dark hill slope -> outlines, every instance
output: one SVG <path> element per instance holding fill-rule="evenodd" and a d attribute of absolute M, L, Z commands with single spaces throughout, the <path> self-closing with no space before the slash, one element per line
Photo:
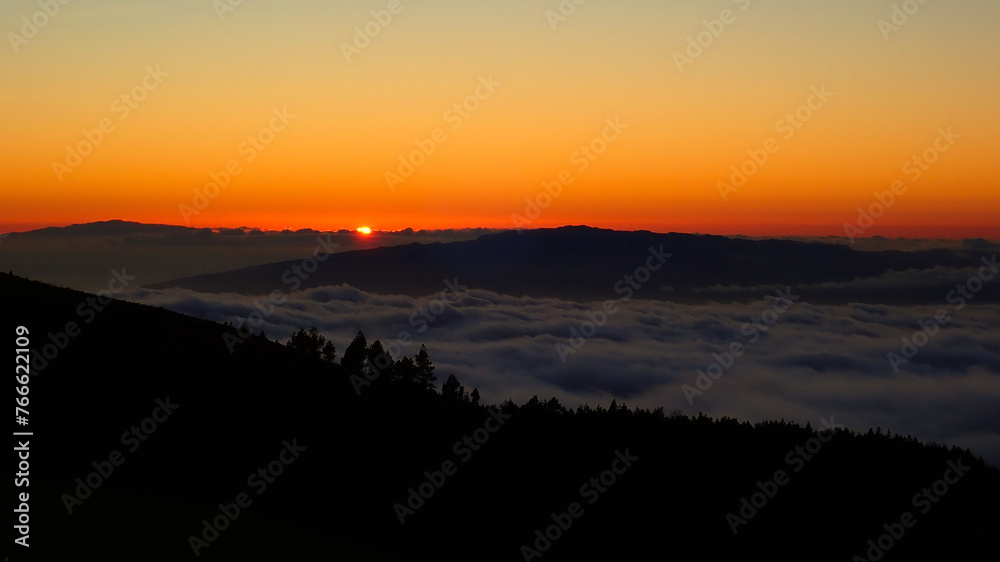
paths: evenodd
<path fill-rule="evenodd" d="M 222 336 L 232 328 L 137 304 L 113 302 L 87 321 L 76 310 L 89 296 L 1 274 L 9 348 L 17 324 L 29 327 L 34 349 L 49 341 L 49 332 L 66 345 L 31 381 L 31 552 L 37 559 L 182 560 L 195 557 L 187 539 L 244 491 L 253 502 L 200 554 L 199 559 L 523 560 L 519 549 L 576 501 L 585 511 L 543 555 L 543 560 L 646 558 L 651 551 L 672 559 L 730 559 L 736 554 L 755 554 L 774 560 L 849 560 L 908 510 L 917 519 L 887 559 L 978 559 L 994 547 L 1000 476 L 967 453 L 896 437 L 854 435 L 841 429 L 795 473 L 787 454 L 808 444 L 812 431 L 783 422 L 754 425 L 725 420 L 618 410 L 564 412 L 554 403 L 505 404 L 506 422 L 468 454 L 454 444 L 484 427 L 491 416 L 485 408 L 377 380 L 358 396 L 337 365 L 300 358 L 272 342 L 251 338 L 229 353 Z M 780 469 L 791 477 L 734 537 L 725 518 Z M 457 470 L 401 525 L 392 507 L 449 460 Z M 125 458 L 69 516 L 63 500 L 116 449 Z M 922 515 L 911 499 L 944 475 L 950 460 L 972 468 Z M 612 466 L 618 450 L 639 458 L 589 505 L 580 487 Z M 120 436 L 152 415 L 158 398 L 178 405 L 132 452 Z M 285 440 L 304 448 L 260 494 L 247 477 L 281 457 Z M 83 326 L 67 343 L 58 335 L 70 320 Z"/>

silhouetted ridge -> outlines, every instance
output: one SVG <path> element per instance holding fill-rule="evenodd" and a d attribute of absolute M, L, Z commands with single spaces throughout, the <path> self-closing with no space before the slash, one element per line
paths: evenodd
<path fill-rule="evenodd" d="M 419 384 L 420 377 L 370 376 L 371 345 L 362 333 L 352 342 L 334 342 L 351 367 L 324 359 L 322 335 L 303 328 L 289 345 L 251 335 L 230 354 L 224 339 L 239 329 L 129 302 L 111 301 L 88 322 L 77 311 L 92 296 L 0 274 L 0 287 L 7 300 L 7 334 L 17 325 L 29 326 L 33 349 L 58 340 L 63 346 L 31 380 L 31 482 L 32 552 L 41 559 L 174 560 L 195 558 L 190 542 L 242 492 L 253 501 L 199 553 L 204 559 L 358 559 L 515 560 L 576 501 L 584 512 L 546 548 L 541 560 L 646 558 L 652 551 L 673 559 L 729 560 L 738 555 L 780 560 L 852 560 L 910 510 L 918 521 L 890 549 L 892 559 L 977 560 L 995 544 L 1000 475 L 965 450 L 921 443 L 909 437 L 831 428 L 817 450 L 811 442 L 821 433 L 782 420 L 756 424 L 619 405 L 567 408 L 554 398 L 486 405 L 467 399 L 459 381 L 437 372 L 438 385 Z M 115 449 L 125 460 L 68 514 L 65 500 Z M 134 451 L 122 443 L 121 435 L 151 416 L 160 399 L 178 406 Z M 944 477 L 952 462 L 970 468 L 923 514 L 912 498 Z M 764 488 L 776 490 L 733 535 L 727 516 Z M 396 509 L 429 479 L 439 482 L 448 461 L 457 468 L 409 513 Z M 259 494 L 248 478 L 274 460 L 282 470 Z M 588 482 L 620 468 L 603 492 Z M 358 392 L 347 369 L 372 382 Z M 789 482 L 769 488 L 777 470 L 786 470 Z M 433 375 L 430 352 L 414 366 Z M 79 325 L 78 336 L 60 337 L 71 320 Z M 295 462 L 275 461 L 294 443 Z"/>
<path fill-rule="evenodd" d="M 681 302 L 755 299 L 779 286 L 802 287 L 804 301 L 837 303 L 852 302 L 906 303 L 939 301 L 947 286 L 851 288 L 819 287 L 820 283 L 845 283 L 895 271 L 971 266 L 981 257 L 973 252 L 946 250 L 860 252 L 841 245 L 781 240 L 749 240 L 710 235 L 662 234 L 645 231 L 626 232 L 574 226 L 551 229 L 512 231 L 481 236 L 475 240 L 446 243 L 418 244 L 337 253 L 320 263 L 318 269 L 292 286 L 288 281 L 289 272 L 302 265 L 302 260 L 269 264 L 217 274 L 196 276 L 153 285 L 149 288 L 185 288 L 205 292 L 233 292 L 265 295 L 273 290 L 346 284 L 368 292 L 423 296 L 439 292 L 446 278 L 475 289 L 485 289 L 510 295 L 587 300 L 617 299 L 616 286 L 626 276 L 645 266 L 652 256 L 659 267 L 633 296 L 639 298 L 667 299 Z M 737 287 L 736 292 L 720 287 Z"/>

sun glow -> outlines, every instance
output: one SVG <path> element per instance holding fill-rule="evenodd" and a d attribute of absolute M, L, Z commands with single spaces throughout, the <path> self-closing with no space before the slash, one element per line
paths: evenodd
<path fill-rule="evenodd" d="M 357 228 L 357 232 L 361 233 L 359 234 L 367 235 L 371 234 L 372 231 L 370 227 L 364 226 L 362 227 Z"/>
<path fill-rule="evenodd" d="M 738 10 L 723 42 L 695 46 L 699 57 L 684 54 L 720 15 L 696 2 L 583 3 L 569 22 L 551 22 L 527 0 L 509 0 L 516 8 L 500 10 L 482 1 L 458 10 L 414 9 L 400 29 L 370 37 L 372 50 L 327 41 L 333 24 L 351 40 L 372 14 L 359 2 L 263 2 L 225 14 L 241 23 L 205 33 L 214 15 L 200 2 L 89 2 L 104 28 L 67 4 L 48 31 L 28 39 L 23 12 L 39 2 L 0 2 L 0 23 L 18 55 L 4 60 L 0 115 L 8 132 L 0 141 L 0 233 L 117 219 L 198 228 L 345 228 L 361 219 L 380 225 L 358 240 L 405 229 L 538 228 L 579 225 L 626 230 L 761 235 L 998 238 L 995 149 L 1000 142 L 1000 71 L 1000 38 L 991 26 L 1000 16 L 1000 1 L 952 0 L 949 10 L 923 5 L 898 32 L 889 28 L 894 12 L 878 1 L 809 2 L 766 18 L 753 15 L 759 2 L 716 2 Z M 883 205 L 874 194 L 894 203 L 867 228 L 869 210 Z M 233 196 L 212 195 L 229 183 L 240 183 Z M 263 42 L 260 31 L 295 39 Z M 573 36 L 551 40 L 556 25 Z"/>

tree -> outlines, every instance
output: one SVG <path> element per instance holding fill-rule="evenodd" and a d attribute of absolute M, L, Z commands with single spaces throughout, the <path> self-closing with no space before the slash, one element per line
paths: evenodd
<path fill-rule="evenodd" d="M 434 381 L 437 380 L 434 374 L 434 366 L 430 359 L 425 345 L 422 345 L 418 353 L 415 358 L 416 372 L 416 383 L 422 388 L 430 390 L 434 390 Z"/>
<path fill-rule="evenodd" d="M 356 375 L 363 375 L 367 362 L 368 352 L 367 341 L 362 331 L 359 331 L 353 340 L 346 349 L 341 360 L 341 364 L 347 376 Z"/>
<path fill-rule="evenodd" d="M 453 374 L 449 374 L 448 378 L 442 386 L 441 393 L 443 397 L 457 401 L 461 401 L 465 397 L 464 387 Z"/>
<path fill-rule="evenodd" d="M 546 403 L 545 407 L 546 409 L 555 413 L 563 413 L 564 409 L 560 403 L 557 398 L 553 397 Z"/>
<path fill-rule="evenodd" d="M 323 345 L 322 352 L 322 356 L 323 360 L 330 362 L 335 362 L 336 354 L 336 350 L 334 345 L 332 341 L 328 341 Z"/>
<path fill-rule="evenodd" d="M 319 359 L 323 354 L 324 345 L 326 341 L 325 337 L 320 334 L 317 326 L 313 325 L 307 331 L 301 329 L 293 333 L 285 347 L 303 356 Z"/>
<path fill-rule="evenodd" d="M 395 363 L 393 371 L 394 379 L 409 384 L 416 384 L 417 374 L 418 371 L 416 365 L 411 357 L 406 356 L 399 361 Z"/>
<path fill-rule="evenodd" d="M 321 335 L 316 325 L 312 325 L 308 330 L 307 339 L 309 350 L 309 356 L 317 358 L 321 357 L 321 351 L 325 341 L 325 337 Z"/>
<path fill-rule="evenodd" d="M 368 370 L 381 378 L 386 378 L 391 380 L 393 378 L 394 362 L 379 340 L 375 340 L 369 348 L 367 358 Z"/>
<path fill-rule="evenodd" d="M 473 405 L 478 405 L 480 401 L 480 394 L 477 388 L 474 388 L 470 395 L 471 401 Z"/>

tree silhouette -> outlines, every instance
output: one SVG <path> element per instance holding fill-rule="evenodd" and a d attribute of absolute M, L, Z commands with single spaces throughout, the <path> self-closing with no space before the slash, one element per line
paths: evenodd
<path fill-rule="evenodd" d="M 412 358 L 407 356 L 394 364 L 394 379 L 407 384 L 416 384 L 417 376 L 417 367 Z"/>
<path fill-rule="evenodd" d="M 545 405 L 546 409 L 556 413 L 563 413 L 565 410 L 556 397 L 552 397 Z"/>
<path fill-rule="evenodd" d="M 422 388 L 433 390 L 436 377 L 434 374 L 434 366 L 430 359 L 425 345 L 421 345 L 421 347 L 415 358 L 416 372 L 416 383 Z"/>
<path fill-rule="evenodd" d="M 285 347 L 303 356 L 320 359 L 323 356 L 324 348 L 327 342 L 324 336 L 320 334 L 317 326 L 313 325 L 307 330 L 301 329 L 293 333 Z"/>
<path fill-rule="evenodd" d="M 322 348 L 322 358 L 326 361 L 331 362 L 335 362 L 336 354 L 336 350 L 334 345 L 331 341 L 327 341 Z"/>
<path fill-rule="evenodd" d="M 392 380 L 394 377 L 394 362 L 379 340 L 375 340 L 369 348 L 367 357 L 368 361 L 368 370 L 381 378 Z"/>
<path fill-rule="evenodd" d="M 344 371 L 347 376 L 356 375 L 363 375 L 367 363 L 368 353 L 367 341 L 362 331 L 359 331 L 353 340 L 346 349 L 341 361 L 341 365 Z"/>
<path fill-rule="evenodd" d="M 442 386 L 441 393 L 443 397 L 454 400 L 459 401 L 463 400 L 465 396 L 464 387 L 453 374 L 449 374 L 445 382 Z"/>

